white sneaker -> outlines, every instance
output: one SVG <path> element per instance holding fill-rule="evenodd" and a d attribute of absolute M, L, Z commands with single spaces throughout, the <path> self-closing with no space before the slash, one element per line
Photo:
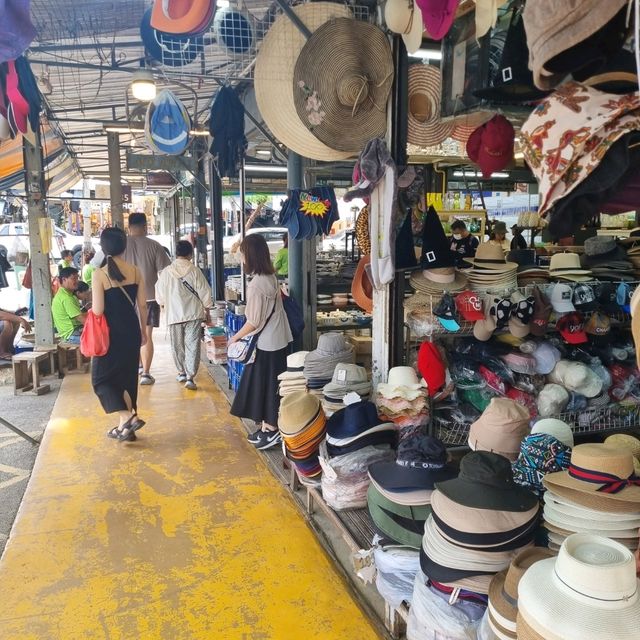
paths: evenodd
<path fill-rule="evenodd" d="M 195 382 L 191 379 L 186 379 L 185 385 L 184 385 L 186 389 L 193 390 L 197 390 L 197 386 Z"/>
<path fill-rule="evenodd" d="M 155 382 L 155 378 L 148 373 L 142 373 L 140 377 L 139 385 L 153 385 Z"/>
<path fill-rule="evenodd" d="M 184 373 L 179 373 L 176 378 L 176 381 L 182 383 L 186 382 L 187 378 L 186 374 Z"/>

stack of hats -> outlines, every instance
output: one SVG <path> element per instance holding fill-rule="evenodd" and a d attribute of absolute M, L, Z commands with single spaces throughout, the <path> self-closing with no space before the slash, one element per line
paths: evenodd
<path fill-rule="evenodd" d="M 278 425 L 283 440 L 286 457 L 291 461 L 299 475 L 305 478 L 317 477 L 322 471 L 318 456 L 319 447 L 325 436 L 326 418 L 317 397 L 302 391 L 297 391 L 286 396 L 281 400 Z"/>
<path fill-rule="evenodd" d="M 287 356 L 287 366 L 286 370 L 278 376 L 279 383 L 279 395 L 283 397 L 294 392 L 306 390 L 306 381 L 303 373 L 305 360 L 309 352 L 305 351 L 299 351 Z"/>
<path fill-rule="evenodd" d="M 392 462 L 395 458 L 395 448 L 397 440 L 397 432 L 393 423 L 383 423 L 378 417 L 375 406 L 372 402 L 360 401 L 351 404 L 332 415 L 328 420 L 326 426 L 326 441 L 320 447 L 320 461 L 323 471 L 321 485 L 325 502 L 335 510 L 340 510 L 366 507 L 369 482 L 368 469 L 373 463 L 384 462 Z"/>
<path fill-rule="evenodd" d="M 634 468 L 636 471 L 636 475 L 640 475 L 640 440 L 634 436 L 623 433 L 616 433 L 607 437 L 604 442 L 610 446 L 625 449 L 631 451 L 633 458 Z"/>
<path fill-rule="evenodd" d="M 316 298 L 317 298 L 317 302 L 318 306 L 320 306 L 331 305 L 333 296 L 330 294 L 318 294 Z"/>
<path fill-rule="evenodd" d="M 544 526 L 549 532 L 550 547 L 558 547 L 570 533 L 595 533 L 609 537 L 630 548 L 637 549 L 640 523 L 640 478 L 635 475 L 633 456 L 631 451 L 600 443 L 577 444 L 573 449 L 568 469 L 547 475 L 542 481 L 547 490 L 544 496 Z"/>
<path fill-rule="evenodd" d="M 487 614 L 489 626 L 499 640 L 517 640 L 516 627 L 518 608 L 518 585 L 525 572 L 535 563 L 543 559 L 553 558 L 555 554 L 550 550 L 538 547 L 522 550 L 513 560 L 508 569 L 496 574 L 491 581 L 489 588 L 489 596 Z"/>
<path fill-rule="evenodd" d="M 471 449 L 475 451 L 489 451 L 497 453 L 513 461 L 517 459 L 522 440 L 530 431 L 529 423 L 530 419 L 530 414 L 526 407 L 508 398 L 492 398 L 488 406 L 479 418 L 471 424 L 469 432 L 468 443 Z"/>
<path fill-rule="evenodd" d="M 371 383 L 368 379 L 367 373 L 365 368 L 354 364 L 348 364 L 340 363 L 335 368 L 332 381 L 323 387 L 323 392 L 322 405 L 326 415 L 329 416 L 333 413 L 344 408 L 344 399 L 347 394 L 354 392 L 364 399 L 368 399 L 371 392 Z"/>
<path fill-rule="evenodd" d="M 353 346 L 347 342 L 343 334 L 336 332 L 328 332 L 320 335 L 316 349 L 308 354 L 305 360 L 303 373 L 306 380 L 309 391 L 321 399 L 324 386 L 331 382 L 336 366 L 341 363 L 355 363 L 355 355 Z"/>
<path fill-rule="evenodd" d="M 424 436 L 407 439 L 400 443 L 396 462 L 374 464 L 369 467 L 370 485 L 367 498 L 369 512 L 376 527 L 383 536 L 397 543 L 420 549 L 425 522 L 430 512 L 430 503 L 435 483 L 456 477 L 454 469 L 447 464 L 447 452 L 442 442 L 432 437 Z"/>
<path fill-rule="evenodd" d="M 342 293 L 336 293 L 332 295 L 331 301 L 333 306 L 338 307 L 344 307 L 348 306 L 349 302 L 349 296 L 347 292 Z"/>
<path fill-rule="evenodd" d="M 504 457 L 491 452 L 477 451 L 465 455 L 460 464 L 460 473 L 457 478 L 438 482 L 431 498 L 431 514 L 426 522 L 421 551 L 421 569 L 431 580 L 479 593 L 487 594 L 492 576 L 508 567 L 511 561 L 523 548 L 531 545 L 538 525 L 539 505 L 536 495 L 514 483 L 510 462 Z"/>
<path fill-rule="evenodd" d="M 626 252 L 627 258 L 631 263 L 634 270 L 634 274 L 636 277 L 640 276 L 640 233 L 636 229 L 635 235 L 630 235 L 629 238 L 622 240 L 622 241 L 626 247 Z"/>
<path fill-rule="evenodd" d="M 616 243 L 615 238 L 608 236 L 595 236 L 584 240 L 584 254 L 581 260 L 581 264 L 592 272 L 594 279 L 599 280 L 619 281 L 624 280 L 632 280 L 634 276 L 634 266 L 628 259 L 626 251 Z"/>
<path fill-rule="evenodd" d="M 511 251 L 507 254 L 507 261 L 517 263 L 517 283 L 518 287 L 523 287 L 534 284 L 546 284 L 549 280 L 549 268 L 538 265 L 536 259 L 536 253 L 534 249 L 519 249 Z"/>
<path fill-rule="evenodd" d="M 557 558 L 545 559 L 535 563 L 525 572 L 518 585 L 518 610 L 516 630 L 518 638 L 540 640 L 551 638 L 558 640 L 600 640 L 606 638 L 621 640 L 637 640 L 640 626 L 640 600 L 638 593 L 640 584 L 636 575 L 636 562 L 632 552 L 615 541 L 597 535 L 575 534 L 568 537 L 560 547 Z"/>
<path fill-rule="evenodd" d="M 582 267 L 580 260 L 580 256 L 575 253 L 555 253 L 551 259 L 549 269 L 549 274 L 552 279 L 556 280 L 578 282 L 585 282 L 593 279 L 592 272 L 588 269 Z"/>
<path fill-rule="evenodd" d="M 429 415 L 428 391 L 424 380 L 419 380 L 415 370 L 411 367 L 393 367 L 389 372 L 387 383 L 380 383 L 376 389 L 375 402 L 381 415 L 386 419 L 393 422 L 400 428 L 405 427 L 424 424 L 428 419 Z"/>
<path fill-rule="evenodd" d="M 517 278 L 518 263 L 507 261 L 503 250 L 499 245 L 489 242 L 479 245 L 474 258 L 465 258 L 465 261 L 473 265 L 473 268 L 465 272 L 472 290 L 494 293 L 515 289 L 518 285 Z"/>
<path fill-rule="evenodd" d="M 531 431 L 530 435 L 525 436 L 521 443 L 519 456 L 513 464 L 514 481 L 518 484 L 527 487 L 541 498 L 545 490 L 542 480 L 545 475 L 567 469 L 570 462 L 571 451 L 574 445 L 573 433 L 570 426 L 563 421 L 553 418 L 544 418 L 537 421 Z"/>

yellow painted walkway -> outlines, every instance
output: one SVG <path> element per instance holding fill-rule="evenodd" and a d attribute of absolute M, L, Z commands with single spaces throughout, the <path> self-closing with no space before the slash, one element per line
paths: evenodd
<path fill-rule="evenodd" d="M 194 394 L 176 383 L 167 345 L 160 343 L 154 363 L 155 386 L 141 388 L 140 415 L 148 421 L 135 443 L 116 443 L 104 435 L 113 420 L 102 413 L 86 375 L 69 375 L 64 382 L 40 449 L 34 472 L 0 565 L 0 640 L 289 640 L 370 640 L 378 637 L 292 503 L 284 488 L 273 478 L 246 440 L 242 425 L 228 414 L 228 403 L 203 369 L 198 376 L 199 391 Z"/>

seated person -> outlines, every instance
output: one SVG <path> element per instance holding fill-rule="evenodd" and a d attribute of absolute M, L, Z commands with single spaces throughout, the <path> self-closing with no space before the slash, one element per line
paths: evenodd
<path fill-rule="evenodd" d="M 473 258 L 479 245 L 479 241 L 477 237 L 471 234 L 462 220 L 454 220 L 451 225 L 452 236 L 450 238 L 450 250 L 455 253 L 456 266 L 464 265 L 463 258 Z"/>
<path fill-rule="evenodd" d="M 84 261 L 84 265 L 82 269 L 82 281 L 86 283 L 90 288 L 92 284 L 92 274 L 96 267 L 92 263 L 92 261 L 95 256 L 95 251 L 92 249 L 83 251 Z"/>
<path fill-rule="evenodd" d="M 79 281 L 75 294 L 79 301 L 80 301 L 81 309 L 84 312 L 88 311 L 91 307 L 92 301 L 92 292 L 88 284 L 83 281 Z"/>
<path fill-rule="evenodd" d="M 27 320 L 13 313 L 6 311 L 0 309 L 0 360 L 12 360 L 14 340 L 20 326 L 22 326 L 28 333 L 31 329 L 31 325 Z"/>
<path fill-rule="evenodd" d="M 79 277 L 79 271 L 72 267 L 66 267 L 60 270 L 60 286 L 52 301 L 52 312 L 53 322 L 58 333 L 63 341 L 79 344 L 81 332 L 86 319 L 86 313 L 82 312 L 80 301 L 75 294 L 78 287 Z"/>

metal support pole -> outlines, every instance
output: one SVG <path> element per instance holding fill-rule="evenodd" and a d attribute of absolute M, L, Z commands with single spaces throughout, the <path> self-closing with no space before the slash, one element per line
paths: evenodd
<path fill-rule="evenodd" d="M 124 228 L 121 177 L 120 149 L 119 134 L 114 132 L 107 132 L 108 152 L 108 160 L 110 180 L 111 221 L 113 226 L 116 226 L 122 229 Z"/>
<path fill-rule="evenodd" d="M 209 187 L 211 214 L 211 240 L 212 252 L 210 264 L 211 272 L 211 281 L 214 300 L 225 300 L 224 287 L 225 283 L 224 274 L 223 235 L 222 217 L 223 213 L 222 206 L 222 186 L 220 178 L 215 168 L 213 159 L 210 159 L 209 166 Z"/>
<path fill-rule="evenodd" d="M 49 265 L 49 254 L 43 252 L 42 240 L 46 218 L 44 181 L 41 140 L 39 131 L 35 131 L 35 146 L 23 138 L 23 151 L 25 174 L 25 186 L 27 197 L 28 210 L 30 254 L 32 274 L 32 293 L 34 300 L 35 341 L 37 347 L 54 347 L 54 330 L 51 312 L 51 273 Z"/>
<path fill-rule="evenodd" d="M 245 201 L 246 197 L 245 184 L 246 175 L 244 158 L 243 158 L 239 171 L 238 181 L 239 179 L 240 215 L 240 230 L 241 240 L 244 240 L 246 232 Z M 241 299 L 246 302 L 246 275 L 243 262 L 241 260 Z"/>
<path fill-rule="evenodd" d="M 41 444 L 36 440 L 23 431 L 6 420 L 0 416 L 0 425 L 2 425 L 15 433 L 35 446 Z M 32 365 L 37 367 L 37 364 Z"/>
<path fill-rule="evenodd" d="M 206 144 L 203 138 L 199 137 L 197 140 L 197 145 L 194 151 L 197 155 L 197 168 L 196 179 L 194 184 L 195 192 L 195 200 L 197 208 L 197 217 L 198 231 L 196 240 L 198 255 L 198 266 L 202 269 L 206 269 L 208 264 L 207 246 L 208 242 L 208 236 L 206 223 L 207 203 L 207 196 L 205 172 L 205 164 Z"/>

